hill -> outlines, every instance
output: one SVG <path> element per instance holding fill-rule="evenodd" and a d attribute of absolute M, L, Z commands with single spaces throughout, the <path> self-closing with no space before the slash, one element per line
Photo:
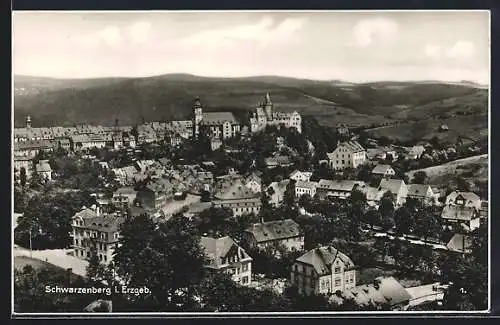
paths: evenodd
<path fill-rule="evenodd" d="M 30 77 L 15 77 L 15 87 L 37 90 L 28 95 L 16 94 L 15 99 L 14 121 L 16 126 L 23 126 L 26 114 L 32 116 L 33 126 L 54 125 L 70 125 L 74 123 L 92 123 L 111 124 L 118 118 L 121 124 L 134 124 L 144 121 L 188 118 L 191 114 L 191 104 L 195 96 L 200 96 L 207 111 L 226 110 L 234 112 L 236 116 L 242 119 L 261 101 L 266 92 L 270 92 L 276 110 L 287 111 L 297 110 L 303 115 L 316 117 L 321 124 L 331 126 L 343 123 L 351 127 L 367 127 L 426 120 L 436 116 L 462 122 L 462 116 L 477 117 L 480 122 L 470 126 L 483 128 L 487 123 L 487 90 L 463 83 L 453 84 L 434 82 L 384 82 L 357 84 L 338 81 L 320 81 L 272 76 L 237 78 L 223 78 L 201 77 L 185 74 L 172 74 L 143 78 L 115 78 L 68 80 Z"/>

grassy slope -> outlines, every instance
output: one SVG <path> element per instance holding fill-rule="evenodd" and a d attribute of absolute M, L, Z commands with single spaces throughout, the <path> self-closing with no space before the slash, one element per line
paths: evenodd
<path fill-rule="evenodd" d="M 208 111 L 219 110 L 232 111 L 242 119 L 261 101 L 266 92 L 270 92 L 276 109 L 283 111 L 297 110 L 302 114 L 316 117 L 321 124 L 331 126 L 343 123 L 349 126 L 367 126 L 398 121 L 416 120 L 419 124 L 399 125 L 371 131 L 374 136 L 386 135 L 390 136 L 428 138 L 429 131 L 444 122 L 452 128 L 469 135 L 485 134 L 487 123 L 487 91 L 467 86 L 428 82 L 420 83 L 398 82 L 385 82 L 362 84 L 343 83 L 336 81 L 315 81 L 271 76 L 244 78 L 209 78 L 177 74 L 144 78 L 116 79 L 94 79 L 57 82 L 52 79 L 43 81 L 39 78 L 31 82 L 39 86 L 46 85 L 43 92 L 37 95 L 16 96 L 14 117 L 16 126 L 23 126 L 25 115 L 32 114 L 34 126 L 52 123 L 60 125 L 85 122 L 111 124 L 118 118 L 121 124 L 134 124 L 143 120 L 182 119 L 190 117 L 193 97 L 200 96 Z M 441 117 L 445 120 L 426 120 L 431 116 Z M 470 112 L 468 116 L 456 116 L 457 112 Z M 22 77 L 22 83 L 29 84 L 30 78 Z M 442 136 L 453 137 L 452 133 Z"/>
<path fill-rule="evenodd" d="M 410 171 L 407 174 L 411 180 L 413 176 L 417 171 L 425 171 L 428 178 L 428 183 L 438 185 L 447 184 L 454 175 L 462 175 L 465 179 L 477 181 L 488 181 L 488 155 L 480 155 L 454 161 L 441 165 L 418 170 Z"/>

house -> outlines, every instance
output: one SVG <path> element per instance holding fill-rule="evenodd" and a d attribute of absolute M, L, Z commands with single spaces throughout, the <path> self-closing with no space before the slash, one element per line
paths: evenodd
<path fill-rule="evenodd" d="M 389 179 L 383 178 L 385 179 L 382 179 L 379 185 L 379 190 L 386 191 L 390 191 L 395 197 L 395 205 L 397 206 L 401 206 L 406 200 L 408 189 L 404 181 L 399 179 Z"/>
<path fill-rule="evenodd" d="M 304 172 L 297 170 L 296 170 L 292 172 L 289 177 L 290 180 L 298 181 L 302 181 L 306 182 L 310 181 L 311 175 L 312 177 L 312 172 Z"/>
<path fill-rule="evenodd" d="M 393 168 L 389 165 L 377 165 L 372 171 L 372 175 L 380 176 L 385 177 L 390 177 L 395 175 L 396 174 Z"/>
<path fill-rule="evenodd" d="M 251 190 L 255 193 L 260 193 L 261 191 L 261 184 L 262 182 L 260 177 L 254 173 L 253 173 L 246 178 L 244 182 L 245 182 L 245 186 Z"/>
<path fill-rule="evenodd" d="M 200 243 L 209 261 L 205 268 L 219 272 L 223 272 L 231 275 L 232 280 L 244 286 L 251 284 L 252 278 L 252 259 L 243 248 L 236 244 L 232 238 L 227 236 L 222 238 L 202 237 L 201 236 Z"/>
<path fill-rule="evenodd" d="M 431 186 L 422 184 L 410 184 L 406 187 L 408 188 L 407 197 L 421 201 L 427 204 L 434 204 L 436 201 L 436 196 L 437 196 L 433 191 Z"/>
<path fill-rule="evenodd" d="M 149 170 L 150 168 L 156 164 L 157 163 L 153 160 L 139 160 L 135 162 L 135 164 L 136 168 L 141 172 L 145 172 Z"/>
<path fill-rule="evenodd" d="M 151 182 L 137 192 L 137 199 L 141 204 L 144 208 L 149 209 L 155 211 L 161 208 L 166 204 L 169 199 L 173 198 L 174 190 L 173 185 L 169 181 L 161 179 L 154 182 Z"/>
<path fill-rule="evenodd" d="M 52 179 L 52 170 L 48 160 L 40 160 L 36 165 L 36 173 L 41 176 L 42 179 L 46 181 L 51 181 Z"/>
<path fill-rule="evenodd" d="M 89 149 L 94 148 L 105 148 L 108 143 L 112 142 L 111 136 L 103 134 L 76 134 L 71 136 L 71 140 L 73 144 L 72 149 L 75 151 L 80 151 Z"/>
<path fill-rule="evenodd" d="M 277 245 L 283 246 L 290 251 L 299 251 L 304 249 L 304 236 L 298 224 L 291 219 L 286 219 L 284 220 L 279 220 L 252 224 L 252 226 L 246 230 L 243 236 L 244 240 L 249 247 L 263 249 Z"/>
<path fill-rule="evenodd" d="M 460 206 L 449 204 L 444 207 L 441 214 L 441 217 L 449 227 L 453 224 L 459 224 L 464 226 L 468 231 L 472 231 L 480 227 L 480 218 L 479 211 L 473 207 L 465 206 Z"/>
<path fill-rule="evenodd" d="M 378 209 L 379 203 L 383 196 L 383 195 L 388 191 L 381 188 L 368 186 L 364 186 L 359 189 L 365 194 L 366 197 L 368 206 Z"/>
<path fill-rule="evenodd" d="M 459 253 L 466 254 L 470 253 L 472 250 L 472 238 L 469 236 L 462 234 L 455 234 L 450 240 L 446 246 L 450 251 Z"/>
<path fill-rule="evenodd" d="M 475 208 L 477 210 L 481 210 L 481 200 L 479 196 L 474 193 L 470 192 L 466 192 L 454 191 L 449 194 L 446 198 L 445 204 L 448 205 L 452 204 L 451 205 Z"/>
<path fill-rule="evenodd" d="M 194 119 L 193 120 L 193 133 L 195 138 L 198 138 L 200 132 L 205 132 L 210 139 L 217 139 L 221 140 L 233 137 L 240 132 L 241 126 L 234 116 L 232 112 L 203 112 L 203 107 L 198 96 L 196 97 L 193 106 Z"/>
<path fill-rule="evenodd" d="M 26 141 L 22 141 L 14 142 L 14 151 L 13 149 L 14 156 L 21 157 L 33 157 L 37 155 L 41 151 L 45 152 L 49 152 L 53 151 L 53 145 L 47 140 L 28 140 Z"/>
<path fill-rule="evenodd" d="M 89 259 L 91 256 L 91 252 L 95 249 L 100 262 L 106 264 L 112 261 L 114 252 L 118 246 L 120 235 L 119 230 L 121 224 L 125 221 L 124 217 L 112 215 L 101 215 L 90 209 L 84 208 L 72 217 L 72 234 L 73 240 L 74 256 L 83 259 Z"/>
<path fill-rule="evenodd" d="M 313 198 L 316 194 L 316 188 L 318 184 L 317 182 L 303 181 L 297 181 L 295 184 L 295 195 L 296 197 L 300 197 L 303 195 L 308 195 Z"/>
<path fill-rule="evenodd" d="M 245 186 L 240 178 L 235 178 L 231 176 L 220 185 L 218 186 L 217 190 L 214 194 L 214 198 L 213 203 L 216 208 L 229 208 L 233 211 L 233 215 L 236 216 L 253 213 L 257 215 L 260 211 L 261 205 L 260 195 L 254 192 Z"/>
<path fill-rule="evenodd" d="M 119 188 L 113 193 L 112 202 L 116 207 L 123 207 L 125 208 L 131 206 L 136 199 L 137 197 L 137 191 L 135 191 L 133 187 L 122 187 L 120 188 Z"/>
<path fill-rule="evenodd" d="M 348 256 L 331 246 L 324 246 L 313 249 L 296 259 L 292 267 L 291 276 L 291 283 L 297 287 L 299 294 L 311 295 L 312 294 L 327 294 L 347 290 L 356 286 L 356 272 L 354 264 Z"/>
<path fill-rule="evenodd" d="M 14 156 L 14 161 L 13 159 L 14 167 L 14 171 L 15 175 L 19 176 L 23 168 L 26 174 L 26 179 L 29 179 L 31 176 L 33 168 L 33 163 L 32 159 L 35 157 L 23 156 Z"/>
<path fill-rule="evenodd" d="M 266 191 L 269 196 L 269 202 L 272 206 L 276 207 L 280 205 L 283 201 L 285 192 L 290 181 L 288 180 L 282 180 L 284 181 L 276 182 L 272 182 L 266 189 Z"/>
<path fill-rule="evenodd" d="M 331 153 L 327 153 L 330 168 L 335 169 L 356 168 L 366 162 L 366 150 L 356 141 L 345 141 L 347 142 L 338 143 L 336 149 Z"/>
<path fill-rule="evenodd" d="M 425 147 L 421 145 L 416 145 L 409 149 L 407 154 L 405 159 L 412 160 L 420 159 L 422 155 L 423 155 L 425 151 Z"/>
<path fill-rule="evenodd" d="M 361 307 L 380 307 L 385 305 L 390 307 L 391 310 L 405 310 L 405 309 L 412 297 L 406 289 L 393 277 L 377 277 L 374 281 L 374 283 L 357 286 L 342 293 L 343 298 L 351 300 Z"/>
<path fill-rule="evenodd" d="M 213 206 L 212 202 L 197 202 L 193 203 L 188 206 L 188 210 L 184 213 L 184 216 L 190 219 L 195 216 L 208 209 L 212 207 Z"/>
<path fill-rule="evenodd" d="M 284 155 L 280 155 L 278 156 L 265 158 L 265 163 L 268 168 L 283 167 L 287 167 L 292 165 L 292 163 L 289 156 Z"/>
<path fill-rule="evenodd" d="M 328 197 L 333 198 L 345 199 L 350 196 L 352 191 L 359 188 L 363 187 L 365 184 L 361 181 L 345 180 L 341 181 L 321 179 L 317 185 L 316 191 L 319 197 L 323 199 Z"/>

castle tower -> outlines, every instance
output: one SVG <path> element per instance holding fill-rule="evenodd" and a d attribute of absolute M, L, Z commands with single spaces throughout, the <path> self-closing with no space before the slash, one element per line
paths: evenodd
<path fill-rule="evenodd" d="M 271 100 L 270 97 L 269 93 L 266 93 L 265 100 L 263 105 L 265 110 L 266 115 L 268 119 L 268 120 L 272 120 L 273 109 L 273 105 Z"/>
<path fill-rule="evenodd" d="M 31 128 L 31 118 L 29 114 L 26 118 L 26 128 Z"/>
<path fill-rule="evenodd" d="M 194 137 L 197 138 L 199 134 L 199 132 L 200 124 L 203 118 L 203 113 L 202 104 L 201 106 L 200 98 L 197 96 L 194 103 L 193 107 L 194 117 L 193 125 Z"/>

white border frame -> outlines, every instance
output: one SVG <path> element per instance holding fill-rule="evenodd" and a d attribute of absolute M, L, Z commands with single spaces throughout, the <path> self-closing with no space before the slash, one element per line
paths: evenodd
<path fill-rule="evenodd" d="M 130 14 L 141 13 L 166 13 L 170 12 L 184 13 L 247 12 L 270 13 L 274 12 L 295 13 L 348 12 L 489 12 L 488 22 L 489 30 L 489 51 L 488 56 L 489 66 L 488 103 L 488 247 L 488 309 L 484 311 L 362 311 L 308 312 L 140 312 L 84 313 L 15 313 L 14 308 L 14 256 L 13 252 L 14 244 L 14 232 L 12 218 L 14 211 L 14 190 L 13 185 L 11 192 L 11 295 L 11 318 L 37 318 L 41 319 L 68 318 L 98 319 L 105 318 L 159 318 L 163 316 L 173 316 L 180 319 L 189 318 L 222 318 L 226 316 L 233 318 L 255 317 L 260 318 L 271 316 L 278 318 L 292 318 L 296 317 L 311 318 L 336 316 L 342 318 L 352 316 L 372 318 L 378 315 L 394 318 L 399 317 L 421 317 L 425 315 L 456 317 L 470 317 L 485 316 L 491 314 L 491 199 L 491 64 L 491 10 L 482 9 L 442 10 L 410 9 L 406 10 L 174 10 L 135 10 L 131 11 L 111 10 L 78 10 L 72 11 L 64 10 L 19 10 L 19 12 L 30 12 L 67 14 L 80 13 L 126 13 Z M 11 186 L 14 182 L 14 162 L 12 149 L 14 145 L 14 72 L 11 70 L 11 173 Z M 11 32 L 14 33 L 14 20 L 15 10 L 11 10 Z M 12 40 L 11 45 L 11 63 L 14 59 L 14 44 Z"/>

